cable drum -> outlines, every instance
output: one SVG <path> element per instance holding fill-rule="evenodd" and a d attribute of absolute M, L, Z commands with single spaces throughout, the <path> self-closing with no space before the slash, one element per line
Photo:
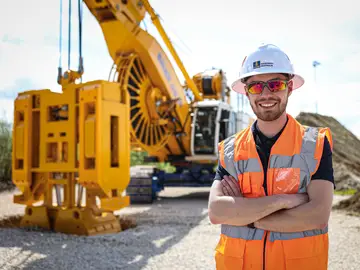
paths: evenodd
<path fill-rule="evenodd" d="M 127 56 L 121 56 L 117 65 L 117 81 L 122 85 L 120 86 L 126 88 L 130 95 L 130 110 L 131 132 L 133 139 L 135 139 L 137 145 L 146 150 L 156 151 L 158 149 L 164 147 L 171 132 L 167 126 L 169 111 L 171 108 L 171 103 L 166 99 L 165 94 L 160 89 L 153 86 L 149 77 L 139 57 L 135 54 L 131 54 Z"/>

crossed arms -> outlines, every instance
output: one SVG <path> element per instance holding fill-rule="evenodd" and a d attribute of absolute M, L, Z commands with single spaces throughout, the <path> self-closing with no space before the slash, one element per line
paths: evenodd
<path fill-rule="evenodd" d="M 210 222 L 214 224 L 223 224 L 243 226 L 253 223 L 256 228 L 272 231 L 281 232 L 295 232 L 322 228 L 327 225 L 331 211 L 333 195 L 333 183 L 325 180 L 312 180 L 307 188 L 307 194 L 282 194 L 257 198 L 246 198 L 242 197 L 236 180 L 231 177 L 225 176 L 222 181 L 215 180 L 210 191 L 208 210 Z"/>

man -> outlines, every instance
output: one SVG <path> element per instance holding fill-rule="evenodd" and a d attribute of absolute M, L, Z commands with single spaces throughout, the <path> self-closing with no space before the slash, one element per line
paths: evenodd
<path fill-rule="evenodd" d="M 329 128 L 315 128 L 303 126 L 286 112 L 287 103 L 292 91 L 302 86 L 305 80 L 294 72 L 293 67 L 287 55 L 275 45 L 264 44 L 244 59 L 240 78 L 233 83 L 232 90 L 246 95 L 257 118 L 251 126 L 219 143 L 219 167 L 209 195 L 209 217 L 212 224 L 221 224 L 220 239 L 216 248 L 215 259 L 217 269 L 288 270 L 304 269 L 309 270 L 326 270 L 328 262 L 328 222 L 331 209 L 334 184 L 332 161 L 332 138 Z"/>

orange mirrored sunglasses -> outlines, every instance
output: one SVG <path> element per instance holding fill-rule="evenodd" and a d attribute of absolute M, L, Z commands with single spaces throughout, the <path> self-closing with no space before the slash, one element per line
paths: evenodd
<path fill-rule="evenodd" d="M 288 85 L 288 81 L 286 80 L 277 79 L 273 79 L 265 82 L 263 81 L 258 81 L 249 83 L 245 88 L 248 93 L 251 94 L 261 94 L 263 91 L 266 85 L 271 92 L 276 92 L 286 90 Z"/>

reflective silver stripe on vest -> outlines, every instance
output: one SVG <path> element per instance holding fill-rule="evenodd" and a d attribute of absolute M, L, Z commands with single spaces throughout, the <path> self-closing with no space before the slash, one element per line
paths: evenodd
<path fill-rule="evenodd" d="M 288 240 L 300 238 L 315 236 L 327 233 L 328 231 L 328 226 L 325 226 L 327 227 L 323 229 L 307 230 L 309 231 L 299 232 L 289 233 L 275 232 L 271 232 L 270 235 L 270 241 L 272 242 L 276 240 Z"/>
<path fill-rule="evenodd" d="M 305 131 L 304 136 L 302 142 L 302 146 L 300 154 L 296 154 L 292 156 L 288 156 L 272 155 L 270 159 L 270 168 L 300 168 L 300 181 L 299 186 L 298 193 L 305 193 L 308 185 L 311 179 L 311 174 L 315 172 L 316 166 L 318 161 L 314 159 L 316 147 L 316 142 L 318 135 L 318 128 L 307 127 Z M 328 232 L 328 227 L 321 229 L 311 230 L 302 232 L 288 233 L 274 232 L 270 232 L 270 241 L 272 242 L 276 240 L 287 240 L 306 237 L 319 235 L 324 234 Z"/>
<path fill-rule="evenodd" d="M 225 168 L 236 180 L 238 175 L 247 172 L 261 172 L 261 167 L 259 163 L 257 158 L 252 158 L 244 160 L 240 160 L 235 163 L 237 164 L 234 164 L 234 159 L 235 139 L 235 134 L 224 141 L 224 158 Z"/>
<path fill-rule="evenodd" d="M 292 156 L 274 155 L 270 156 L 269 164 L 270 168 L 300 168 L 300 181 L 298 193 L 302 193 L 306 192 L 306 188 L 310 180 L 310 176 L 315 170 L 318 161 L 314 159 L 314 156 L 316 148 L 316 142 L 318 134 L 318 128 L 307 127 L 302 142 L 302 146 L 300 154 L 296 154 Z M 224 161 L 227 171 L 236 178 L 240 174 L 247 172 L 261 172 L 261 167 L 257 158 L 255 158 L 234 162 L 234 148 L 235 136 L 232 136 L 224 141 Z M 239 238 L 247 240 L 261 240 L 265 231 L 244 226 L 221 225 L 221 233 L 230 237 L 235 238 Z M 288 233 L 270 232 L 270 241 L 281 240 L 286 240 L 318 235 L 329 232 L 327 227 L 324 229 L 304 231 L 305 232 Z"/>
<path fill-rule="evenodd" d="M 260 229 L 245 227 L 247 226 L 240 226 L 226 225 L 222 224 L 221 227 L 221 233 L 229 237 L 235 238 L 239 238 L 247 240 L 262 240 L 263 234 L 264 236 L 264 231 Z"/>
<path fill-rule="evenodd" d="M 226 171 L 236 179 L 237 179 L 237 174 L 234 165 L 234 152 L 235 136 L 237 135 L 233 135 L 224 140 L 224 147 L 223 151 L 224 155 L 224 159 L 225 167 Z"/>
<path fill-rule="evenodd" d="M 236 164 L 235 168 L 237 172 L 237 174 L 242 174 L 246 172 L 262 172 L 261 167 L 257 158 L 250 158 L 246 160 L 240 160 L 236 162 Z"/>
<path fill-rule="evenodd" d="M 261 168 L 257 158 L 254 158 L 245 160 L 241 160 L 235 163 L 234 162 L 235 134 L 224 141 L 224 159 L 225 167 L 226 171 L 230 174 L 236 179 L 238 179 L 238 175 L 247 172 L 260 172 Z M 242 239 L 249 240 L 260 240 L 263 238 L 264 232 L 263 230 L 254 228 L 250 228 L 246 226 L 237 226 L 222 224 L 221 227 L 221 233 L 229 237 Z"/>
<path fill-rule="evenodd" d="M 300 168 L 300 180 L 298 193 L 302 193 L 306 192 L 306 188 L 310 181 L 310 176 L 315 170 L 317 162 L 314 158 L 316 147 L 316 142 L 318 134 L 318 129 L 308 127 L 305 131 L 304 136 L 302 142 L 302 146 L 300 154 L 296 154 L 292 156 L 272 155 L 270 158 L 269 164 L 270 168 Z"/>

